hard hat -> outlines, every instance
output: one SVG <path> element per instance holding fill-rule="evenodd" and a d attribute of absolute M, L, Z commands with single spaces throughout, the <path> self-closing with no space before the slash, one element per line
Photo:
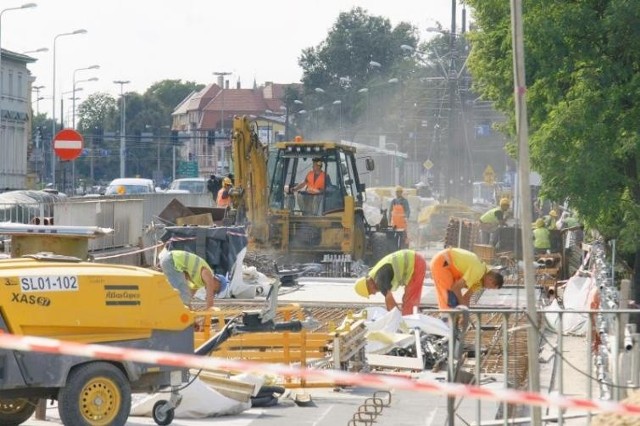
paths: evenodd
<path fill-rule="evenodd" d="M 535 227 L 537 228 L 541 228 L 544 227 L 545 224 L 543 219 L 542 218 L 538 218 L 535 223 Z"/>
<path fill-rule="evenodd" d="M 502 198 L 499 203 L 500 207 L 506 206 L 507 208 L 510 204 L 510 202 L 508 198 Z"/>
<path fill-rule="evenodd" d="M 397 186 L 395 191 L 397 192 L 395 193 L 401 193 L 399 194 L 403 193 L 403 188 L 401 186 Z"/>
<path fill-rule="evenodd" d="M 369 292 L 367 286 L 367 276 L 365 276 L 360 278 L 356 281 L 354 289 L 356 293 L 362 297 L 367 298 L 369 298 Z"/>
<path fill-rule="evenodd" d="M 226 176 L 223 180 L 223 185 L 226 186 L 231 186 L 232 184 L 231 179 L 227 177 Z"/>
<path fill-rule="evenodd" d="M 549 215 L 553 217 L 557 217 L 558 215 L 556 210 L 551 210 L 549 213 Z"/>

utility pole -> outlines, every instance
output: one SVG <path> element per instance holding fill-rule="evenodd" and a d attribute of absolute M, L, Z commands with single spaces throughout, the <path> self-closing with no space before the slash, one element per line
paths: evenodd
<path fill-rule="evenodd" d="M 125 176 L 126 168 L 126 140 L 125 131 L 126 103 L 125 96 L 123 90 L 123 86 L 131 82 L 127 80 L 117 80 L 113 82 L 120 85 L 121 98 L 122 106 L 121 117 L 120 140 L 120 177 L 123 178 L 127 176 Z"/>
<path fill-rule="evenodd" d="M 459 180 L 459 155 L 457 155 L 460 151 L 457 145 L 454 132 L 454 123 L 456 115 L 454 112 L 455 104 L 455 93 L 457 81 L 457 73 L 455 67 L 455 48 L 456 26 L 456 0 L 451 0 L 451 25 L 449 35 L 449 53 L 450 59 L 447 79 L 449 95 L 448 144 L 446 151 L 446 163 L 443 170 L 449 170 L 445 174 L 445 200 L 449 201 L 452 196 L 458 196 L 457 192 L 453 190 L 456 184 L 456 180 Z"/>

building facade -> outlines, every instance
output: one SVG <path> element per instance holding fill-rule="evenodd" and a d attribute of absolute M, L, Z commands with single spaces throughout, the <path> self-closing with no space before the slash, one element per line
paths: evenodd
<path fill-rule="evenodd" d="M 0 191 L 26 188 L 28 184 L 28 156 L 31 137 L 31 91 L 32 79 L 31 74 L 26 65 L 35 61 L 35 59 L 25 55 L 1 49 L 0 54 L 0 151 Z"/>
<path fill-rule="evenodd" d="M 283 96 L 286 85 L 266 82 L 264 86 L 242 89 L 238 83 L 234 88 L 229 88 L 229 82 L 220 77 L 217 82 L 187 96 L 175 109 L 172 115 L 172 131 L 176 133 L 179 143 L 181 160 L 197 164 L 198 175 L 203 176 L 214 174 L 224 175 L 229 172 L 231 139 L 231 131 L 233 123 L 233 117 L 245 115 L 254 117 L 257 122 L 261 140 L 267 142 L 280 140 L 285 132 Z"/>

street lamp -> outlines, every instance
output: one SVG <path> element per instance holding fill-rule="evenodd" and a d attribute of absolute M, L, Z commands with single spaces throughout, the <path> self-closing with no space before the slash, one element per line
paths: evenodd
<path fill-rule="evenodd" d="M 338 105 L 339 109 L 339 138 L 342 138 L 342 101 L 340 100 L 335 100 L 333 103 L 333 105 Z"/>
<path fill-rule="evenodd" d="M 38 49 L 21 52 L 24 55 L 32 53 L 44 53 L 49 51 L 49 49 L 45 47 L 43 47 Z"/>
<path fill-rule="evenodd" d="M 125 177 L 125 155 L 126 151 L 125 128 L 126 104 L 125 96 L 123 90 L 124 85 L 131 82 L 127 80 L 117 80 L 112 82 L 120 85 L 120 90 L 122 102 L 121 120 L 120 139 L 120 177 L 123 178 Z"/>
<path fill-rule="evenodd" d="M 76 126 L 76 109 L 75 100 L 77 99 L 75 96 L 75 92 L 83 89 L 81 88 L 76 89 L 74 84 L 74 94 L 72 108 L 72 126 L 75 130 Z M 75 81 L 74 83 L 91 82 L 94 82 L 100 80 L 96 77 L 92 77 L 92 78 Z"/>
<path fill-rule="evenodd" d="M 26 3 L 22 5 L 17 7 L 7 8 L 0 11 L 0 128 L 3 128 L 2 123 L 2 119 L 3 113 L 2 115 L 3 94 L 4 96 L 3 87 L 2 61 L 1 35 L 2 24 L 1 26 L 2 15 L 7 11 L 24 9 L 36 7 L 37 5 L 34 3 Z"/>
<path fill-rule="evenodd" d="M 79 71 L 95 69 L 99 69 L 101 67 L 98 65 L 90 65 L 92 66 L 75 69 L 73 72 L 73 84 L 72 86 L 74 94 L 73 93 L 74 102 L 73 100 L 72 113 L 73 118 L 72 122 L 72 126 L 75 130 L 76 125 L 75 120 L 75 98 L 76 84 L 78 83 L 76 80 L 76 73 Z M 82 80 L 79 82 L 86 81 L 98 81 L 98 78 L 94 78 L 96 77 L 86 80 Z"/>
<path fill-rule="evenodd" d="M 40 85 L 38 86 L 32 86 L 32 90 L 36 92 L 36 100 L 35 98 L 36 106 L 36 116 L 39 115 L 39 100 L 42 100 L 43 98 L 44 97 L 40 97 L 40 90 L 46 87 L 44 85 Z"/>
<path fill-rule="evenodd" d="M 66 36 L 78 35 L 87 33 L 87 30 L 83 29 L 79 29 L 72 32 L 58 34 L 54 37 L 53 42 L 53 60 L 52 83 L 52 139 L 51 148 L 53 151 L 53 142 L 56 132 L 56 126 L 57 128 L 55 110 L 56 112 L 56 43 L 58 38 Z M 55 155 L 52 154 L 51 168 L 52 174 L 52 183 L 55 189 L 56 183 L 56 177 L 55 173 L 56 169 L 56 162 Z"/>
<path fill-rule="evenodd" d="M 390 142 L 385 142 L 385 150 L 388 145 L 393 145 L 394 150 L 393 163 L 393 168 L 394 172 L 393 176 L 394 180 L 392 185 L 397 186 L 398 182 L 398 164 L 397 160 L 398 146 L 396 143 Z"/>

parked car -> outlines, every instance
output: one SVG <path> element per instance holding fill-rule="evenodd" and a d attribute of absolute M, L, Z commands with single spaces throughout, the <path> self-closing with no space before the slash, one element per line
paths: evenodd
<path fill-rule="evenodd" d="M 174 180 L 169 186 L 166 191 L 168 193 L 193 193 L 202 194 L 207 192 L 207 179 L 203 177 L 199 177 L 197 178 L 182 178 Z"/>
<path fill-rule="evenodd" d="M 105 190 L 105 195 L 126 195 L 152 193 L 155 192 L 153 180 L 142 178 L 118 178 L 113 180 L 112 180 Z"/>

